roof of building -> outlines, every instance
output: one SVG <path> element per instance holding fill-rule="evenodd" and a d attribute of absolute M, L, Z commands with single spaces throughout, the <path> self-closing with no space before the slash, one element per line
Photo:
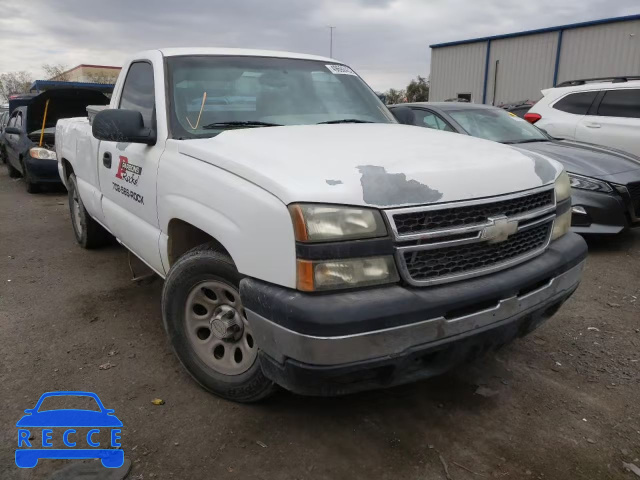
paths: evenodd
<path fill-rule="evenodd" d="M 306 54 L 281 51 L 232 48 L 220 48 L 195 47 L 191 48 L 159 48 L 160 52 L 165 56 L 209 55 L 240 56 L 247 56 L 270 57 L 315 60 L 336 63 L 336 60 L 326 57 Z"/>
<path fill-rule="evenodd" d="M 625 16 L 608 18 L 584 22 L 563 25 L 519 32 L 492 36 L 482 37 L 464 40 L 441 43 L 430 45 L 430 48 L 439 48 L 452 46 L 510 38 L 558 31 L 598 25 L 614 23 L 626 21 L 640 20 L 640 14 L 636 14 Z"/>

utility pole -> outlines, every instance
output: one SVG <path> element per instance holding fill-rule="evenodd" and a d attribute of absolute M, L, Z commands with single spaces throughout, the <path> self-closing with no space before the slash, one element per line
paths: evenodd
<path fill-rule="evenodd" d="M 333 30 L 337 27 L 333 26 L 326 27 L 330 29 L 330 53 L 329 57 L 332 58 L 333 58 Z"/>

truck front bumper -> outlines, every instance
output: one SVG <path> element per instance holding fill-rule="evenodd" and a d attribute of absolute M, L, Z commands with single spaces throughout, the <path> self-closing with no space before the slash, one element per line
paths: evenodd
<path fill-rule="evenodd" d="M 577 235 L 571 233 L 552 243 L 544 254 L 521 265 L 486 276 L 439 286 L 416 288 L 398 285 L 364 290 L 316 295 L 302 293 L 253 279 L 244 279 L 241 283 L 241 295 L 256 342 L 260 349 L 260 360 L 264 374 L 288 390 L 307 395 L 336 395 L 374 388 L 391 386 L 437 375 L 458 364 L 503 345 L 532 331 L 553 315 L 579 285 L 587 252 L 586 242 Z"/>

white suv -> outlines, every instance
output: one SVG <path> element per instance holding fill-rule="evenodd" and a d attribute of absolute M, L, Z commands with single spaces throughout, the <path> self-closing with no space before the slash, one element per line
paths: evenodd
<path fill-rule="evenodd" d="M 530 109 L 525 118 L 553 136 L 607 146 L 629 152 L 640 156 L 640 79 L 619 78 L 596 82 L 585 80 L 566 82 L 557 87 L 541 91 L 544 97 Z"/>

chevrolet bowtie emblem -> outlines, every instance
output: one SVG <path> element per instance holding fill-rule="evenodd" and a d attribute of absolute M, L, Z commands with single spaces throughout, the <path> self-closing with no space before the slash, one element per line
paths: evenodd
<path fill-rule="evenodd" d="M 510 220 L 505 216 L 498 216 L 496 217 L 489 217 L 488 219 L 491 224 L 483 229 L 481 233 L 481 238 L 488 241 L 488 243 L 497 243 L 505 241 L 512 235 L 518 231 L 518 220 Z"/>

